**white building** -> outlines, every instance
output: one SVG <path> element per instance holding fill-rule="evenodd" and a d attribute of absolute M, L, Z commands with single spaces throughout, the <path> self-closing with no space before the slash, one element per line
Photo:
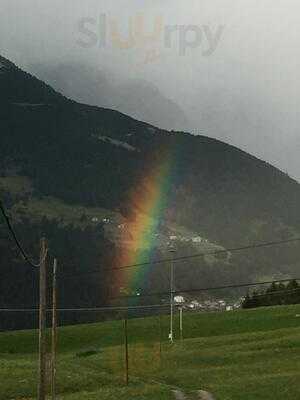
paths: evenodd
<path fill-rule="evenodd" d="M 199 236 L 195 237 L 192 239 L 193 244 L 194 243 L 201 243 L 202 242 L 202 238 Z"/>
<path fill-rule="evenodd" d="M 191 308 L 196 309 L 200 307 L 200 303 L 196 300 L 192 300 L 194 301 L 191 301 L 190 306 Z"/>
<path fill-rule="evenodd" d="M 175 296 L 174 298 L 174 302 L 180 304 L 185 303 L 185 300 L 183 296 Z"/>

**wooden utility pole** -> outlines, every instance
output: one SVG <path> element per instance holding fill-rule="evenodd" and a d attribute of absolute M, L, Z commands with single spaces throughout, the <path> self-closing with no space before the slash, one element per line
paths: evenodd
<path fill-rule="evenodd" d="M 127 318 L 125 318 L 124 323 L 124 332 L 125 350 L 125 382 L 128 387 L 129 381 L 129 363 L 128 346 L 128 337 L 127 322 Z"/>
<path fill-rule="evenodd" d="M 56 396 L 56 363 L 57 341 L 57 281 L 56 277 L 57 269 L 57 258 L 54 259 L 53 270 L 52 295 L 52 333 L 51 356 L 51 386 L 52 400 L 55 400 Z"/>
<path fill-rule="evenodd" d="M 38 396 L 38 400 L 46 400 L 46 311 L 46 293 L 47 271 L 47 243 L 45 238 L 42 238 L 40 248 L 40 258 L 39 291 L 39 367 Z"/>

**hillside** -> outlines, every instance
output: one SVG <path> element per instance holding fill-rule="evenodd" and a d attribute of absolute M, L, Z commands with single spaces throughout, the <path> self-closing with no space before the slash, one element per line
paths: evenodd
<path fill-rule="evenodd" d="M 194 392 L 201 389 L 211 391 L 218 400 L 281 400 L 284 396 L 286 400 L 297 400 L 300 394 L 299 377 L 299 347 L 300 339 L 299 318 L 300 306 L 283 306 L 257 310 L 222 313 L 189 313 L 184 316 L 184 342 L 177 340 L 172 347 L 167 341 L 169 322 L 168 316 L 162 316 L 162 356 L 160 360 L 159 341 L 160 334 L 158 317 L 130 319 L 128 323 L 129 345 L 129 367 L 130 383 L 128 387 L 124 387 L 124 367 L 123 322 L 119 321 L 61 328 L 58 333 L 58 344 L 57 387 L 60 399 L 65 400 L 119 399 L 124 400 L 174 400 L 171 390 L 179 389 L 192 396 Z M 17 398 L 35 399 L 36 390 L 38 331 L 0 333 L 1 363 L 1 376 L 0 399 Z"/>
<path fill-rule="evenodd" d="M 300 185 L 275 168 L 236 148 L 204 136 L 194 136 L 183 132 L 165 131 L 112 110 L 81 104 L 66 98 L 44 83 L 21 70 L 4 58 L 0 58 L 0 124 L 1 136 L 0 159 L 0 191 L 18 234 L 31 254 L 37 256 L 40 234 L 47 234 L 52 254 L 59 255 L 62 272 L 87 271 L 98 267 L 100 275 L 60 282 L 64 294 L 60 300 L 63 305 L 92 305 L 108 303 L 110 292 L 134 293 L 138 290 L 158 291 L 168 288 L 168 265 L 147 271 L 146 277 L 130 287 L 124 286 L 113 273 L 108 272 L 110 267 L 137 261 L 141 262 L 166 255 L 172 237 L 179 255 L 188 255 L 216 248 L 224 248 L 258 242 L 278 240 L 300 236 L 300 219 L 298 209 L 300 198 Z M 299 245 L 293 244 L 228 255 L 221 257 L 207 257 L 176 265 L 176 286 L 178 290 L 214 285 L 295 276 L 299 268 Z M 0 302 L 4 305 L 36 304 L 37 283 L 29 269 L 18 257 L 2 221 L 0 228 L 1 265 L 3 277 L 0 283 Z M 10 327 L 23 326 L 21 319 L 10 322 Z M 144 241 L 137 240 L 142 228 Z"/>

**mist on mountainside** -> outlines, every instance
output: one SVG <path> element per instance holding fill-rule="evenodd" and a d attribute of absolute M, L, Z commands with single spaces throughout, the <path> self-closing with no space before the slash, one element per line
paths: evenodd
<path fill-rule="evenodd" d="M 113 109 L 143 121 L 167 130 L 187 130 L 188 124 L 187 119 L 184 113 L 176 103 L 163 95 L 156 86 L 148 82 L 136 79 L 126 80 L 108 71 L 104 71 L 81 64 L 66 64 L 52 66 L 41 64 L 32 65 L 29 69 L 38 77 L 52 86 L 67 97 L 82 103 Z"/>

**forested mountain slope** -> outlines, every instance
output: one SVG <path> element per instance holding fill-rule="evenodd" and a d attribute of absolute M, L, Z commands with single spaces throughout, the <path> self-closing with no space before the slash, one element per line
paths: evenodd
<path fill-rule="evenodd" d="M 57 253 L 64 262 L 64 271 L 85 270 L 97 267 L 103 270 L 103 279 L 86 276 L 84 283 L 75 279 L 60 283 L 64 286 L 62 304 L 99 304 L 107 301 L 109 266 L 113 265 L 118 248 L 133 241 L 135 225 L 146 214 L 156 207 L 159 223 L 151 234 L 156 237 L 157 256 L 164 256 L 171 236 L 181 255 L 190 254 L 212 248 L 225 248 L 264 241 L 277 240 L 300 236 L 300 222 L 298 208 L 300 197 L 300 185 L 272 166 L 234 147 L 204 136 L 195 136 L 181 132 L 169 132 L 135 120 L 116 111 L 80 104 L 64 97 L 42 82 L 19 69 L 4 58 L 0 58 L 0 127 L 1 135 L 0 158 L 0 192 L 18 233 L 31 253 L 38 255 L 38 239 L 44 232 L 49 239 L 53 253 Z M 219 257 L 200 258 L 177 266 L 177 285 L 178 289 L 281 276 L 294 276 L 299 268 L 299 245 L 291 244 Z M 10 303 L 32 305 L 36 298 L 36 288 L 31 290 L 28 283 L 36 284 L 27 268 L 17 255 L 1 219 L 1 273 L 0 302 L 5 305 Z M 159 290 L 168 287 L 168 276 L 161 268 L 151 271 L 146 282 L 140 282 L 142 288 Z M 155 194 L 158 206 L 148 208 L 146 200 Z M 102 284 L 106 290 L 98 291 Z"/>

